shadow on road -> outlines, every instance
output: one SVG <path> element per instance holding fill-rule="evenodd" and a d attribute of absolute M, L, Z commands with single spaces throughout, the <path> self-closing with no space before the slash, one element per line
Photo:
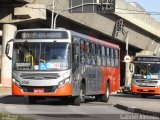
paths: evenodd
<path fill-rule="evenodd" d="M 11 95 L 7 95 L 9 96 L 0 97 L 0 103 L 7 104 L 17 104 L 24 105 L 29 104 L 28 99 L 28 97 L 16 97 Z M 43 100 L 38 100 L 36 104 L 45 105 L 59 105 L 57 106 L 64 105 L 73 105 L 71 101 L 70 100 L 68 101 L 57 98 L 47 98 Z M 95 102 L 95 99 L 93 98 L 88 98 L 90 99 L 85 99 L 87 100 L 84 102 L 89 103 Z"/>
<path fill-rule="evenodd" d="M 142 98 L 141 96 L 137 94 L 115 94 L 111 96 L 115 97 L 128 98 L 133 98 L 142 99 Z M 154 96 L 148 96 L 147 98 L 143 98 L 143 99 L 160 99 L 160 95 L 156 95 Z"/>

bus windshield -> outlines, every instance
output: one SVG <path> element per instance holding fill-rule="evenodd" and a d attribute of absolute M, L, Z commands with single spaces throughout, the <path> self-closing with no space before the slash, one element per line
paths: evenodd
<path fill-rule="evenodd" d="M 160 64 L 154 64 L 150 63 L 152 64 L 148 63 L 136 63 L 135 66 L 135 73 L 133 74 L 139 74 L 144 75 L 153 74 L 153 75 L 157 74 L 158 75 L 159 74 L 160 76 Z"/>
<path fill-rule="evenodd" d="M 68 43 L 56 43 L 58 42 L 38 43 L 23 42 L 19 43 L 14 43 L 13 52 L 13 69 L 16 70 L 64 70 L 69 69 L 71 65 L 70 56 L 70 44 Z"/>

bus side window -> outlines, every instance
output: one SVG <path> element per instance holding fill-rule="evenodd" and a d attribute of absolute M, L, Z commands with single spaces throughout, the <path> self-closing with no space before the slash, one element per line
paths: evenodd
<path fill-rule="evenodd" d="M 75 63 L 79 63 L 79 38 L 77 37 L 73 37 L 72 51 L 73 57 L 73 62 Z"/>
<path fill-rule="evenodd" d="M 102 65 L 105 66 L 106 66 L 106 62 L 105 51 L 106 48 L 104 46 L 100 47 L 102 48 Z"/>
<path fill-rule="evenodd" d="M 114 67 L 115 67 L 115 63 L 114 56 L 114 50 L 115 49 L 111 48 L 111 66 Z"/>
<path fill-rule="evenodd" d="M 81 63 L 85 63 L 85 51 L 86 41 L 85 40 L 81 40 L 80 47 L 80 59 Z"/>
<path fill-rule="evenodd" d="M 107 47 L 106 50 L 107 62 L 107 66 L 110 67 L 110 48 Z"/>
<path fill-rule="evenodd" d="M 118 49 L 115 49 L 115 67 L 119 67 L 119 63 L 118 59 L 119 57 L 118 53 Z"/>
<path fill-rule="evenodd" d="M 89 56 L 90 64 L 92 64 L 92 44 L 93 43 L 89 42 Z"/>
<path fill-rule="evenodd" d="M 96 65 L 97 62 L 95 61 L 97 60 L 96 57 L 96 46 L 93 42 L 92 45 L 92 65 Z"/>
<path fill-rule="evenodd" d="M 90 45 L 89 47 L 90 43 L 87 41 L 86 40 L 86 44 L 85 49 L 86 47 L 85 52 L 85 62 L 86 64 L 90 64 L 91 63 L 90 60 L 91 62 L 90 51 Z"/>
<path fill-rule="evenodd" d="M 97 45 L 97 65 L 101 65 L 101 45 Z"/>

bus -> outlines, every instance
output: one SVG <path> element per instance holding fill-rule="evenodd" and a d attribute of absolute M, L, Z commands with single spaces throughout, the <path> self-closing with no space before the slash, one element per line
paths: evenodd
<path fill-rule="evenodd" d="M 70 30 L 60 28 L 58 29 L 31 29 L 17 30 L 15 34 L 15 38 L 7 43 L 5 52 L 8 58 L 12 60 L 12 94 L 15 96 L 28 96 L 28 100 L 30 104 L 35 104 L 38 100 L 43 99 L 47 97 L 58 97 L 63 99 L 61 100 L 68 100 L 75 105 L 79 105 L 83 102 L 85 102 L 85 96 L 92 96 L 99 100 L 103 102 L 108 102 L 110 93 L 116 91 L 120 88 L 120 50 L 119 46 L 114 44 L 97 39 L 93 37 L 81 34 Z M 10 51 L 10 46 L 13 42 L 13 52 L 11 58 Z"/>
<path fill-rule="evenodd" d="M 145 98 L 149 96 L 158 95 L 160 95 L 160 58 L 159 56 L 151 55 L 145 55 L 141 54 L 134 57 L 134 62 L 133 60 L 134 68 L 134 72 L 132 81 L 131 88 L 132 93 L 140 94 L 141 96 L 141 97 Z"/>

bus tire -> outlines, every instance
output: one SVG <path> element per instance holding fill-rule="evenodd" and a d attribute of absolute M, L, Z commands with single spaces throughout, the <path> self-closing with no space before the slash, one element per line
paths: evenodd
<path fill-rule="evenodd" d="M 101 101 L 104 102 L 108 102 L 109 101 L 110 91 L 110 85 L 111 84 L 107 83 L 106 88 L 106 93 L 105 94 L 101 96 Z"/>
<path fill-rule="evenodd" d="M 96 101 L 100 101 L 101 100 L 101 96 L 99 95 L 95 95 L 95 99 Z"/>
<path fill-rule="evenodd" d="M 81 103 L 85 102 L 85 86 L 82 82 L 81 84 L 80 93 L 81 94 L 73 99 L 73 104 L 77 106 L 80 106 L 81 102 L 83 102 Z"/>
<path fill-rule="evenodd" d="M 143 98 L 147 98 L 149 96 L 146 94 L 141 94 L 142 99 Z"/>
<path fill-rule="evenodd" d="M 37 98 L 32 96 L 29 96 L 28 99 L 29 104 L 36 104 L 37 102 Z"/>
<path fill-rule="evenodd" d="M 81 102 L 81 100 L 80 96 L 76 96 L 78 97 L 73 98 L 73 104 L 77 106 L 80 106 Z"/>
<path fill-rule="evenodd" d="M 83 104 L 85 101 L 85 91 L 86 91 L 84 83 L 81 83 L 80 95 L 81 101 Z"/>

